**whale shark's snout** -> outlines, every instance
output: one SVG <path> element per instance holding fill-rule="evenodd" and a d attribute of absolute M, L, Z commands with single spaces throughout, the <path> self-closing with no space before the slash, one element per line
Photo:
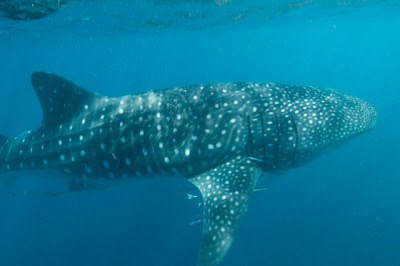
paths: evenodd
<path fill-rule="evenodd" d="M 377 112 L 374 106 L 367 102 L 358 98 L 351 96 L 343 95 L 342 108 L 339 107 L 336 111 L 338 115 L 342 120 L 338 128 L 343 134 L 343 138 L 347 138 L 362 134 L 369 131 L 373 129 L 376 123 L 377 116 Z"/>
<path fill-rule="evenodd" d="M 366 132 L 372 130 L 375 126 L 377 118 L 377 112 L 374 106 L 373 106 L 367 102 L 363 101 L 364 100 L 359 100 L 359 105 L 358 110 L 359 108 L 360 117 L 359 126 L 361 130 L 365 130 L 364 131 L 360 133 Z"/>
<path fill-rule="evenodd" d="M 293 136 L 289 136 L 285 143 L 287 147 L 294 147 L 292 165 L 300 165 L 308 161 L 313 158 L 325 149 L 360 135 L 373 129 L 376 123 L 377 111 L 372 105 L 358 98 L 344 94 L 332 89 L 301 88 L 296 90 L 288 90 L 290 99 L 295 110 L 292 114 L 295 128 Z"/>

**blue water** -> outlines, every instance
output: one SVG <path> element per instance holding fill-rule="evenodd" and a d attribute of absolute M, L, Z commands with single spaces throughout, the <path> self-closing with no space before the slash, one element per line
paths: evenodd
<path fill-rule="evenodd" d="M 63 76 L 85 88 L 104 95 L 117 96 L 166 87 L 202 83 L 237 81 L 262 81 L 330 87 L 361 98 L 373 104 L 378 112 L 378 122 L 375 130 L 323 156 L 306 166 L 276 175 L 263 175 L 257 187 L 268 187 L 266 191 L 255 193 L 234 243 L 221 265 L 400 265 L 400 181 L 399 177 L 400 149 L 400 72 L 400 5 L 395 1 L 325 1 L 296 3 L 292 1 L 236 1 L 224 3 L 220 1 L 155 1 L 103 1 L 77 2 L 40 20 L 14 21 L 0 16 L 0 134 L 13 135 L 40 125 L 42 117 L 40 105 L 30 84 L 30 74 L 34 71 L 49 71 Z M 65 194 L 55 197 L 26 195 L 26 191 L 47 192 L 62 190 L 63 182 L 53 171 L 44 179 L 40 173 L 15 173 L 0 179 L 0 266 L 21 265 L 195 265 L 201 238 L 202 223 L 189 224 L 201 218 L 200 198 L 188 200 L 185 193 L 200 195 L 186 180 L 172 178 L 139 180 L 125 185 L 116 185 L 104 190 L 94 190 Z"/>

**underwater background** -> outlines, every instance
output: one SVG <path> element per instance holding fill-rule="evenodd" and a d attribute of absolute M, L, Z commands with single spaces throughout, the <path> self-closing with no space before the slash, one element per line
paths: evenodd
<path fill-rule="evenodd" d="M 109 96 L 119 96 L 174 86 L 208 83 L 240 81 L 272 82 L 335 88 L 341 92 L 364 99 L 376 107 L 379 120 L 374 130 L 324 155 L 306 166 L 276 175 L 263 174 L 257 187 L 268 190 L 255 192 L 236 238 L 221 265 L 400 265 L 400 128 L 400 3 L 396 1 L 272 1 L 223 1 L 155 1 L 2 1 L 0 6 L 0 134 L 13 135 L 40 126 L 43 112 L 30 83 L 30 74 L 35 71 L 48 71 L 65 77 L 83 88 Z M 56 194 L 67 189 L 56 173 L 21 173 L 17 172 L 0 176 L 0 266 L 23 265 L 195 265 L 202 232 L 201 194 L 185 180 L 176 178 L 142 179 L 109 188 Z M 48 8 L 38 10 L 40 17 L 33 17 L 35 3 Z M 200 196 L 189 200 L 186 193 Z"/>

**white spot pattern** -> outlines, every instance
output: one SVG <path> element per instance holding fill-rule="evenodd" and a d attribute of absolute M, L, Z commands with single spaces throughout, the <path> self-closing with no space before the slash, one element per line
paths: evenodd
<path fill-rule="evenodd" d="M 204 202 L 203 213 L 204 218 L 203 231 L 203 236 L 198 263 L 200 265 L 215 265 L 219 263 L 229 247 L 235 236 L 242 217 L 246 210 L 248 202 L 255 186 L 259 175 L 261 174 L 261 170 L 250 161 L 245 158 L 238 157 L 223 164 L 212 170 L 191 179 L 189 180 L 196 185 L 202 193 Z M 243 169 L 238 168 L 243 166 Z"/>

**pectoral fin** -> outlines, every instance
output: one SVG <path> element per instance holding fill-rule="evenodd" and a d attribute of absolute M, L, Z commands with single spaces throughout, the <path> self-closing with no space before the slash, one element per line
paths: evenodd
<path fill-rule="evenodd" d="M 223 258 L 231 245 L 239 227 L 248 204 L 250 197 L 257 182 L 258 178 L 262 171 L 256 164 L 247 158 L 237 157 L 211 170 L 190 179 L 191 182 L 198 187 L 202 194 L 204 203 L 203 212 L 204 220 L 202 241 L 198 261 L 199 266 L 217 265 Z"/>

